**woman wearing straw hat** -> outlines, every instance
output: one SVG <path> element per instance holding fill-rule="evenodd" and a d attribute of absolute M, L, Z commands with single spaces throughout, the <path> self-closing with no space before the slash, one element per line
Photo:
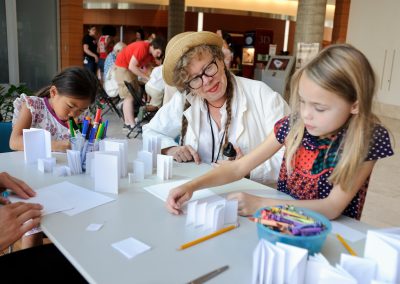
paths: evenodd
<path fill-rule="evenodd" d="M 143 127 L 145 137 L 156 136 L 162 138 L 161 143 L 162 153 L 173 156 L 177 162 L 218 163 L 227 158 L 223 155 L 225 147 L 234 145 L 238 157 L 249 152 L 262 142 L 273 129 L 273 124 L 288 112 L 288 107 L 279 94 L 273 91 L 265 83 L 234 76 L 228 71 L 224 64 L 224 56 L 221 49 L 223 42 L 222 38 L 211 32 L 186 32 L 177 35 L 170 40 L 167 46 L 163 70 L 164 81 L 168 84 L 176 87 L 180 92 L 176 93 L 169 103 L 163 106 L 149 123 Z M 276 182 L 282 158 L 282 153 L 278 153 L 275 157 L 257 168 L 250 173 L 250 178 L 260 182 L 267 183 Z"/>

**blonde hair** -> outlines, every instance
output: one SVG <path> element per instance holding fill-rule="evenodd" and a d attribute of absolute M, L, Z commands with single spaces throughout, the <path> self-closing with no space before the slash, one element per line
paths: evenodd
<path fill-rule="evenodd" d="M 221 48 L 217 46 L 204 44 L 192 48 L 187 51 L 178 61 L 174 69 L 174 76 L 173 78 L 174 84 L 181 93 L 186 92 L 187 95 L 196 95 L 186 84 L 190 77 L 190 75 L 187 68 L 194 59 L 198 60 L 209 54 L 214 58 L 220 61 L 224 62 L 224 55 Z M 227 70 L 223 62 L 225 75 L 227 78 L 227 87 L 226 91 L 227 99 L 226 103 L 227 119 L 225 126 L 225 135 L 223 149 L 225 148 L 228 143 L 229 132 L 228 132 L 232 117 L 232 108 L 233 86 L 232 80 L 233 80 L 231 73 Z M 188 123 L 186 117 L 182 114 L 181 142 L 180 144 L 183 145 L 185 136 L 187 131 L 187 127 Z M 190 105 L 189 100 L 186 100 L 184 108 L 184 112 Z"/>
<path fill-rule="evenodd" d="M 305 66 L 297 71 L 292 77 L 290 86 L 291 92 L 290 104 L 292 108 L 293 114 L 290 119 L 290 131 L 286 139 L 286 151 L 285 155 L 287 168 L 290 173 L 295 164 L 296 154 L 304 135 L 304 124 L 300 116 L 300 104 L 298 90 L 300 80 L 303 74 L 306 74 L 308 78 L 322 88 L 337 95 L 350 103 L 358 103 L 358 113 L 350 116 L 345 126 L 347 129 L 342 140 L 337 153 L 338 162 L 328 180 L 333 184 L 339 184 L 344 191 L 348 191 L 352 188 L 354 176 L 365 159 L 369 149 L 369 143 L 372 139 L 372 134 L 375 124 L 379 123 L 379 119 L 372 113 L 372 104 L 376 86 L 376 80 L 374 72 L 367 58 L 358 50 L 352 46 L 347 44 L 341 44 L 337 45 L 332 45 L 323 50 Z"/>

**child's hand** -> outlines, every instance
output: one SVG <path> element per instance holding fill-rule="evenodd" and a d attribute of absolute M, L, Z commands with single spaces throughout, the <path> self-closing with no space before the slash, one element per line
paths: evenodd
<path fill-rule="evenodd" d="M 62 140 L 58 141 L 52 141 L 52 151 L 61 152 L 66 152 L 66 150 L 71 149 L 71 146 L 70 141 L 66 140 Z"/>
<path fill-rule="evenodd" d="M 192 196 L 193 192 L 189 189 L 188 189 L 183 186 L 179 186 L 179 187 L 172 189 L 169 194 L 167 199 L 166 204 L 167 209 L 170 213 L 178 215 L 183 213 L 182 212 L 181 207 L 183 203 L 189 200 Z"/>
<path fill-rule="evenodd" d="M 256 196 L 241 192 L 236 192 L 238 193 L 233 193 L 228 195 L 227 198 L 230 199 L 237 199 L 238 201 L 238 214 L 242 216 L 248 216 L 254 214 L 259 208 L 263 207 L 263 200 L 264 198 Z"/>

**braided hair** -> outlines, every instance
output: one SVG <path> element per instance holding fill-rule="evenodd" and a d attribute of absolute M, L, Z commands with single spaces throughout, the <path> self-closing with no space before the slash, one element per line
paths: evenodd
<path fill-rule="evenodd" d="M 187 51 L 178 62 L 174 69 L 174 83 L 179 91 L 188 95 L 195 95 L 189 87 L 185 83 L 189 80 L 189 75 L 186 68 L 190 63 L 193 58 L 197 57 L 197 58 L 201 57 L 205 53 L 209 53 L 215 58 L 223 62 L 224 56 L 220 47 L 207 45 L 201 45 L 193 48 Z M 227 120 L 225 124 L 225 133 L 223 149 L 228 144 L 229 130 L 232 118 L 232 109 L 233 87 L 233 79 L 232 75 L 224 65 L 224 72 L 227 79 L 227 83 L 226 94 L 227 98 L 226 105 L 227 116 Z M 181 134 L 180 145 L 183 146 L 184 144 L 184 140 L 187 130 L 188 122 L 185 116 L 182 114 L 182 121 Z M 188 109 L 191 103 L 186 99 L 183 111 Z"/>

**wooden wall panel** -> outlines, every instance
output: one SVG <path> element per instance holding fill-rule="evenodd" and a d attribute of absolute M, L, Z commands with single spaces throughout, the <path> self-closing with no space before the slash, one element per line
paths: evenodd
<path fill-rule="evenodd" d="M 83 54 L 82 48 L 83 26 L 83 0 L 60 0 L 60 34 L 61 32 L 60 41 L 61 67 L 62 69 L 69 66 L 76 65 L 82 66 Z"/>
<path fill-rule="evenodd" d="M 106 25 L 104 24 L 116 25 L 145 26 L 160 27 L 167 27 L 168 23 L 168 12 L 163 10 L 143 10 L 133 9 L 129 10 L 107 9 L 85 9 L 83 16 L 83 24 Z"/>
<path fill-rule="evenodd" d="M 168 11 L 164 10 L 144 10 L 92 9 L 84 9 L 83 14 L 83 24 L 87 25 L 92 24 L 100 26 L 108 24 L 116 26 L 125 26 L 142 27 L 146 30 L 152 27 L 164 32 L 168 25 Z M 273 36 L 274 42 L 277 46 L 277 53 L 283 49 L 284 37 L 285 21 L 283 20 L 260 17 L 241 16 L 237 15 L 216 14 L 204 13 L 204 23 L 203 30 L 214 31 L 218 29 L 222 29 L 232 33 L 243 33 L 247 31 L 252 31 L 258 28 L 268 30 L 272 30 L 274 34 Z M 197 30 L 197 12 L 185 12 L 185 31 L 193 31 Z M 296 23 L 291 20 L 288 45 L 288 51 L 292 54 L 295 28 Z M 128 44 L 134 37 L 133 33 L 125 28 L 125 40 Z"/>

